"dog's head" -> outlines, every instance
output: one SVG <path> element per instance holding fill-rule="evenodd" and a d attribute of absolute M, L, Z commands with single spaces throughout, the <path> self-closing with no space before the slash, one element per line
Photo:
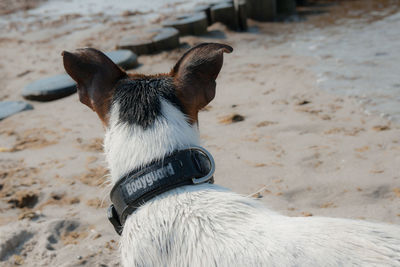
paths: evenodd
<path fill-rule="evenodd" d="M 79 49 L 72 53 L 64 51 L 63 55 L 64 67 L 68 74 L 77 82 L 80 101 L 97 113 L 104 125 L 108 125 L 112 108 L 115 104 L 119 105 L 119 120 L 140 126 L 144 128 L 150 127 L 157 117 L 161 115 L 161 99 L 166 100 L 183 112 L 189 123 L 194 124 L 198 122 L 198 111 L 207 105 L 215 96 L 216 85 L 215 81 L 223 64 L 223 52 L 231 53 L 233 49 L 228 45 L 213 43 L 203 43 L 187 51 L 178 61 L 170 73 L 149 76 L 137 74 L 127 74 L 101 52 L 92 48 Z"/>

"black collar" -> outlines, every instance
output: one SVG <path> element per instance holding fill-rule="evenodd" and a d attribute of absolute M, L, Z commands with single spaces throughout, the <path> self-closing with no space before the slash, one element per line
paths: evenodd
<path fill-rule="evenodd" d="M 117 233 L 121 235 L 126 218 L 142 205 L 151 199 L 165 192 L 184 185 L 189 185 L 205 183 L 213 183 L 213 176 L 215 169 L 214 161 L 210 153 L 202 147 L 191 147 L 184 150 L 176 151 L 169 156 L 151 163 L 142 168 L 134 170 L 120 179 L 114 186 L 111 191 L 110 196 L 112 203 L 107 212 L 108 218 L 113 225 Z"/>

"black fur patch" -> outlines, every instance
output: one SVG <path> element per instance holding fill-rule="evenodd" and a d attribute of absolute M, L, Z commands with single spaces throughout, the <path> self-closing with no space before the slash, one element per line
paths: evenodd
<path fill-rule="evenodd" d="M 161 115 L 161 106 L 160 97 L 165 99 L 182 111 L 182 106 L 175 94 L 175 89 L 171 78 L 165 77 L 159 77 L 161 78 L 126 79 L 122 80 L 117 83 L 113 97 L 113 103 L 118 103 L 120 108 L 119 113 L 119 121 L 135 125 L 139 125 L 145 129 L 152 126 L 157 118 L 157 117 Z"/>

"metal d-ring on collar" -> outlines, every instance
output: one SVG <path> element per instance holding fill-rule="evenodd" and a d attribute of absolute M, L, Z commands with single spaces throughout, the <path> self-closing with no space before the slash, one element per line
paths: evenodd
<path fill-rule="evenodd" d="M 132 171 L 120 179 L 118 181 L 111 190 L 110 197 L 113 204 L 109 208 L 107 212 L 108 217 L 118 234 L 122 233 L 124 223 L 128 216 L 134 212 L 139 207 L 151 199 L 163 193 L 181 186 L 188 185 L 196 185 L 204 183 L 213 183 L 213 177 L 215 170 L 215 163 L 211 154 L 205 149 L 199 146 L 192 146 L 188 148 L 174 152 L 161 160 L 155 161 L 142 168 Z"/>
<path fill-rule="evenodd" d="M 192 150 L 196 150 L 200 151 L 205 154 L 210 162 L 211 167 L 209 173 L 205 176 L 201 178 L 192 178 L 193 184 L 199 184 L 207 182 L 212 179 L 215 171 L 215 164 L 214 160 L 212 156 L 207 150 L 202 147 L 198 146 L 192 146 L 188 148 Z"/>

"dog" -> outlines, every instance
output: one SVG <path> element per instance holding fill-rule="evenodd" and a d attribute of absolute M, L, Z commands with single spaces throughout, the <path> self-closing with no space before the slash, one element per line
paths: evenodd
<path fill-rule="evenodd" d="M 79 49 L 74 52 L 63 52 L 64 69 L 77 82 L 80 101 L 97 113 L 106 129 L 104 148 L 114 188 L 110 196 L 114 204 L 109 211 L 109 217 L 118 233 L 122 233 L 120 243 L 121 259 L 123 266 L 400 266 L 400 226 L 356 220 L 318 217 L 287 217 L 267 209 L 256 200 L 240 195 L 220 186 L 212 184 L 212 159 L 205 149 L 199 147 L 198 112 L 214 98 L 216 89 L 216 79 L 223 64 L 223 54 L 234 51 L 229 45 L 214 43 L 204 43 L 187 50 L 169 73 L 156 75 L 128 74 L 116 65 L 100 51 L 91 48 Z M 190 157 L 197 153 L 197 162 Z M 175 179 L 183 182 L 176 185 Z M 195 164 L 203 165 L 196 169 Z"/>

